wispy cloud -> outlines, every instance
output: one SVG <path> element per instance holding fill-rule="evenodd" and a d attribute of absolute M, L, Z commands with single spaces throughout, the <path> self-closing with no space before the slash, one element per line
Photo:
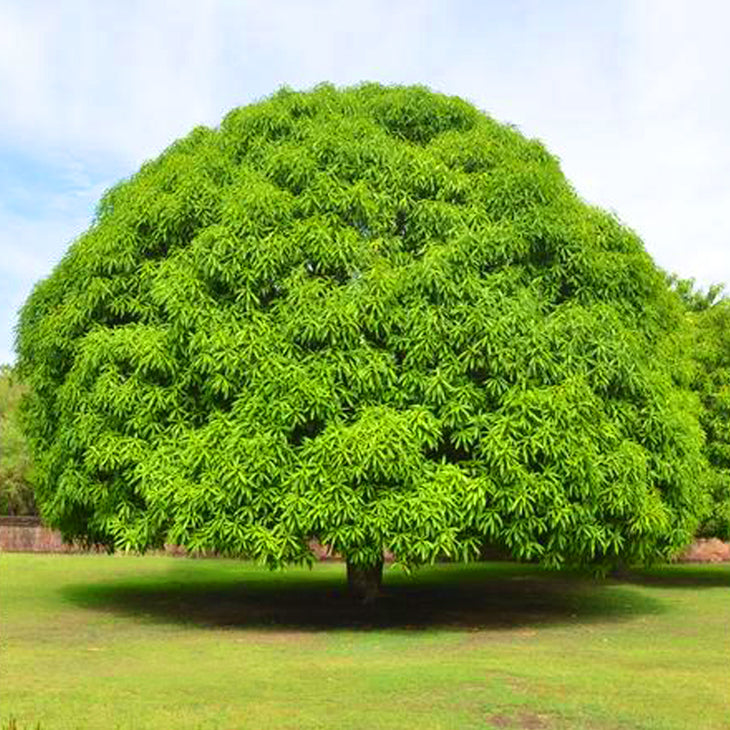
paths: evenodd
<path fill-rule="evenodd" d="M 8 185 L 7 169 L 0 176 L 4 192 L 0 207 L 0 363 L 14 360 L 11 351 L 12 333 L 20 306 L 27 297 L 36 281 L 48 275 L 73 240 L 89 226 L 97 201 L 110 182 L 93 180 L 79 163 L 67 161 L 63 167 L 43 166 L 36 170 L 37 174 L 44 173 L 52 179 L 56 172 L 55 188 L 39 185 L 37 181 L 23 179 L 23 175 L 17 174 L 15 184 Z"/>
<path fill-rule="evenodd" d="M 309 87 L 325 79 L 346 84 L 373 77 L 390 81 L 423 81 L 424 60 L 429 57 L 428 38 L 434 22 L 434 3 L 410 0 L 392 5 L 374 0 L 353 4 L 335 1 L 258 3 L 209 2 L 101 3 L 79 0 L 54 6 L 32 0 L 20 5 L 0 9 L 0 85 L 5 91 L 6 106 L 0 122 L 3 133 L 20 145 L 30 144 L 52 150 L 63 144 L 86 154 L 113 152 L 134 167 L 198 124 L 216 125 L 227 110 L 268 94 L 282 84 Z"/>
<path fill-rule="evenodd" d="M 730 51 L 725 33 L 730 24 L 730 4 L 707 0 L 692 3 L 667 0 L 650 2 L 646 0 L 630 4 L 626 13 L 627 51 L 624 76 L 627 102 L 625 136 L 613 148 L 622 151 L 623 167 L 632 166 L 621 187 L 617 173 L 607 181 L 601 196 L 612 195 L 623 216 L 635 226 L 662 266 L 707 283 L 718 280 L 730 283 L 730 230 L 726 222 L 726 211 L 730 209 L 730 148 L 727 144 L 727 131 L 730 121 Z"/>

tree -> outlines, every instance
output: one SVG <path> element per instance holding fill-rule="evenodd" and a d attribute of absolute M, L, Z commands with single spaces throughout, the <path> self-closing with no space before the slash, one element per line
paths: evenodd
<path fill-rule="evenodd" d="M 0 365 L 0 515 L 28 515 L 36 513 L 32 485 L 32 465 L 29 451 L 19 423 L 18 414 L 19 403 L 25 389 L 9 365 Z"/>
<path fill-rule="evenodd" d="M 680 279 L 673 275 L 669 281 L 685 305 L 690 326 L 687 349 L 694 365 L 689 385 L 698 394 L 702 406 L 700 421 L 705 437 L 704 451 L 708 466 L 704 483 L 709 496 L 708 513 L 700 524 L 699 535 L 717 537 L 730 541 L 730 300 L 722 294 L 725 285 L 715 284 L 705 292 L 698 288 L 693 279 Z"/>
<path fill-rule="evenodd" d="M 408 568 L 443 556 L 471 560 L 486 542 L 549 566 L 614 564 L 668 556 L 691 539 L 699 517 L 701 437 L 691 399 L 673 380 L 682 309 L 636 235 L 611 216 L 581 201 L 544 147 L 463 102 L 419 87 L 383 87 L 371 83 L 342 90 L 326 84 L 302 94 L 284 88 L 265 101 L 231 111 L 218 129 L 198 128 L 104 195 L 92 227 L 76 240 L 50 277 L 38 284 L 21 312 L 17 343 L 20 366 L 32 389 L 27 405 L 27 428 L 38 462 L 38 498 L 44 518 L 70 538 L 141 551 L 165 542 L 253 557 L 274 566 L 311 559 L 307 540 L 314 537 L 345 556 L 352 588 L 368 598 L 377 590 L 385 548 Z"/>
<path fill-rule="evenodd" d="M 697 287 L 694 278 L 684 279 L 675 274 L 666 275 L 668 284 L 672 289 L 680 298 L 687 311 L 692 312 L 699 312 L 707 310 L 715 304 L 725 299 L 723 292 L 725 288 L 724 284 L 718 283 L 711 285 L 706 292 Z"/>

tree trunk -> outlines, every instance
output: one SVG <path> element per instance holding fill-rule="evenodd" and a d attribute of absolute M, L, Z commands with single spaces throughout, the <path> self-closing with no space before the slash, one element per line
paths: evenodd
<path fill-rule="evenodd" d="M 628 579 L 631 575 L 630 566 L 623 560 L 618 560 L 614 565 L 608 574 L 613 578 L 619 580 L 624 580 Z"/>
<path fill-rule="evenodd" d="M 368 566 L 353 565 L 351 562 L 347 561 L 347 571 L 348 589 L 351 596 L 365 604 L 372 604 L 380 594 L 382 579 L 383 561 L 381 558 L 376 564 Z"/>

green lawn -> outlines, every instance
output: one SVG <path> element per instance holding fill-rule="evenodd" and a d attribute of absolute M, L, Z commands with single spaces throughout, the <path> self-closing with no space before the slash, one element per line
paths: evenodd
<path fill-rule="evenodd" d="M 276 573 L 237 561 L 144 557 L 0 554 L 0 728 L 188 729 L 289 728 L 293 729 L 430 728 L 628 729 L 729 730 L 730 721 L 730 566 L 673 566 L 647 571 L 623 582 L 553 574 L 514 564 L 443 565 L 419 571 L 412 577 L 388 570 L 383 601 L 371 611 L 351 606 L 342 593 L 344 567 L 331 564 Z"/>

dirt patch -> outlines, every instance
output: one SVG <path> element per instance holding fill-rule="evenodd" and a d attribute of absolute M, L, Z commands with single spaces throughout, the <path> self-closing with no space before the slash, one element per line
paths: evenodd
<path fill-rule="evenodd" d="M 524 710 L 510 714 L 502 713 L 489 716 L 487 720 L 494 728 L 506 728 L 512 730 L 547 730 L 552 726 L 549 720 L 548 716 L 534 713 Z"/>
<path fill-rule="evenodd" d="M 676 558 L 674 562 L 685 563 L 713 563 L 726 562 L 730 561 L 730 543 L 714 538 L 703 538 L 695 541 Z"/>
<path fill-rule="evenodd" d="M 314 632 L 298 631 L 293 631 L 274 629 L 267 631 L 258 630 L 256 631 L 246 632 L 245 636 L 232 639 L 236 643 L 240 643 L 248 645 L 268 646 L 272 645 L 276 646 L 291 645 L 311 644 L 317 640 L 317 636 Z"/>

